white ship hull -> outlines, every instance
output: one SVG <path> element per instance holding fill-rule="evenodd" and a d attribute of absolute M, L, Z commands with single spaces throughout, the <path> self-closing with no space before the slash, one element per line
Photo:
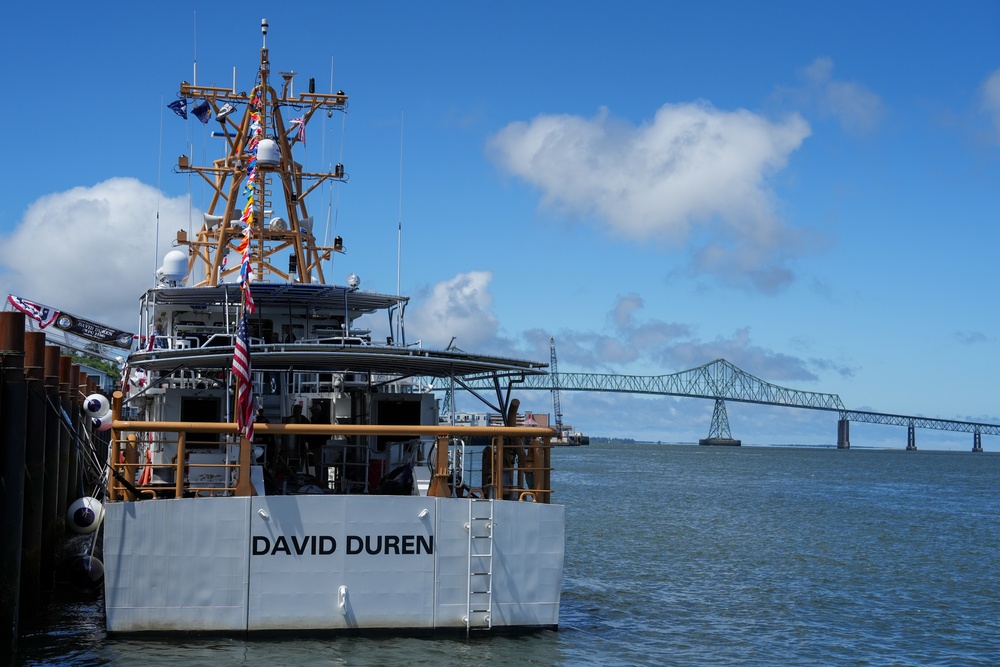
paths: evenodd
<path fill-rule="evenodd" d="M 198 120 L 213 115 L 224 139 L 212 164 L 196 164 L 191 154 L 178 156 L 177 172 L 200 176 L 212 186 L 200 229 L 180 230 L 151 287 L 140 297 L 138 344 L 128 357 L 122 390 L 87 402 L 97 429 L 110 429 L 109 448 L 94 458 L 107 461 L 103 557 L 107 631 L 113 634 L 214 632 L 231 633 L 346 631 L 486 631 L 558 627 L 565 510 L 552 503 L 550 428 L 517 426 L 514 388 L 525 376 L 545 373 L 542 363 L 408 341 L 403 314 L 410 297 L 368 291 L 352 271 L 343 285 L 328 284 L 323 273 L 345 249 L 341 236 L 322 246 L 315 235 L 307 195 L 348 179 L 343 165 L 308 166 L 304 147 L 305 127 L 311 118 L 327 118 L 348 108 L 345 92 L 294 92 L 292 70 L 273 68 L 263 38 L 256 83 L 250 92 L 183 82 L 171 107 L 185 118 L 188 99 Z M 490 379 L 496 392 L 471 395 L 504 417 L 500 426 L 442 426 L 433 386 L 465 386 L 472 380 Z M 271 72 L 280 72 L 284 85 L 272 86 Z"/>
<path fill-rule="evenodd" d="M 110 503 L 106 508 L 104 549 L 107 628 L 110 633 L 183 632 L 250 633 L 268 631 L 438 630 L 556 628 L 558 621 L 564 542 L 564 507 L 539 503 L 426 497 L 302 495 L 171 499 Z"/>

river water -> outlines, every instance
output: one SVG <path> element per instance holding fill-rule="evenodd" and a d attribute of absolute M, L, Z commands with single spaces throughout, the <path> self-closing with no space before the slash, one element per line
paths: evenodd
<path fill-rule="evenodd" d="M 52 603 L 48 629 L 22 639 L 16 665 L 409 665 L 510 664 L 535 665 L 908 665 L 1000 665 L 1000 571 L 994 562 L 1000 551 L 1000 454 L 986 453 L 758 447 L 710 448 L 686 445 L 594 445 L 553 451 L 555 499 L 567 506 L 566 553 L 560 631 L 477 640 L 396 638 L 109 640 L 104 636 L 99 603 L 91 599 Z"/>

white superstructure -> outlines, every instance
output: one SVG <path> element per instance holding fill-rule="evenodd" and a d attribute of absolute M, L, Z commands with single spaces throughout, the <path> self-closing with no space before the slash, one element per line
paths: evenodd
<path fill-rule="evenodd" d="M 564 530 L 564 508 L 551 502 L 549 428 L 514 426 L 518 400 L 510 398 L 510 383 L 526 374 L 545 372 L 541 363 L 408 344 L 402 318 L 409 298 L 364 291 L 353 274 L 343 286 L 325 284 L 322 264 L 344 247 L 339 236 L 331 246 L 318 245 L 306 199 L 319 183 L 346 178 L 342 164 L 324 172 L 308 172 L 295 156 L 299 136 L 312 117 L 346 109 L 346 93 L 291 92 L 293 72 L 283 72 L 280 90 L 272 89 L 269 51 L 263 47 L 256 86 L 248 93 L 182 83 L 179 97 L 220 124 L 226 153 L 204 168 L 181 155 L 177 169 L 201 176 L 215 189 L 201 228 L 191 239 L 183 230 L 158 273 L 159 284 L 141 296 L 139 346 L 128 358 L 125 387 L 114 395 L 110 456 L 113 470 L 106 493 L 103 548 L 107 629 L 111 634 L 148 633 L 393 630 L 418 631 L 554 628 L 558 625 Z M 460 383 L 466 377 L 493 377 L 498 402 L 485 407 L 508 417 L 509 426 L 442 425 L 426 379 L 441 378 Z M 378 335 L 358 318 L 379 313 L 388 327 Z M 249 404 L 255 414 L 252 441 L 237 415 Z M 233 356 L 242 357 L 249 382 L 240 382 Z M 250 294 L 237 280 L 242 268 Z"/>

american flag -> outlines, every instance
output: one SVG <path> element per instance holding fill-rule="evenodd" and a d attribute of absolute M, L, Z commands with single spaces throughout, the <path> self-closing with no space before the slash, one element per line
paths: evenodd
<path fill-rule="evenodd" d="M 234 354 L 232 366 L 232 371 L 237 379 L 237 420 L 241 433 L 249 440 L 253 440 L 253 425 L 255 413 L 253 404 L 254 402 L 252 384 L 247 317 L 248 313 L 244 307 L 234 344 Z"/>

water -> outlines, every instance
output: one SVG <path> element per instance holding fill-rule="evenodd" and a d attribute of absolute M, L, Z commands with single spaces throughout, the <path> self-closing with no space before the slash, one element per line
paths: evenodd
<path fill-rule="evenodd" d="M 389 638 L 348 638 L 259 640 L 205 639 L 124 641 L 105 639 L 98 605 L 92 601 L 53 605 L 50 629 L 23 639 L 17 665 L 393 665 L 397 664 L 650 665 L 1000 665 L 1000 573 L 993 560 L 1000 551 L 1000 456 L 989 453 L 635 445 L 595 445 L 555 450 L 553 481 L 560 502 L 567 506 L 566 557 L 560 631 L 484 640 Z"/>

